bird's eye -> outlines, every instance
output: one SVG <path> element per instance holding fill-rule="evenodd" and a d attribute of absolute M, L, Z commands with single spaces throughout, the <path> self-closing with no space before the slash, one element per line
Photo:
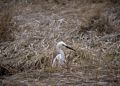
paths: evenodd
<path fill-rule="evenodd" d="M 62 46 L 65 46 L 63 43 Z"/>

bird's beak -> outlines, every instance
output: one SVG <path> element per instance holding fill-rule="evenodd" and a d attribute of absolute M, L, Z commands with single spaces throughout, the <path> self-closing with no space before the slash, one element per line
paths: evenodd
<path fill-rule="evenodd" d="M 65 47 L 74 51 L 76 51 L 74 49 L 68 46 L 65 46 Z"/>

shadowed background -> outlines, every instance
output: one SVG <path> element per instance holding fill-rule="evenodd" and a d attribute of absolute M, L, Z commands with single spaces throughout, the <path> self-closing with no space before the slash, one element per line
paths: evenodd
<path fill-rule="evenodd" d="M 0 72 L 1 82 L 7 86 L 11 83 L 18 85 L 23 84 L 27 85 L 36 83 L 36 86 L 40 86 L 40 83 L 44 85 L 57 85 L 55 84 L 70 85 L 72 82 L 72 85 L 77 85 L 84 84 L 89 86 L 102 84 L 103 85 L 115 85 L 119 84 L 120 76 L 120 44 L 120 8 L 118 0 L 60 0 L 62 1 L 56 0 L 33 0 L 35 1 L 29 0 L 1 0 L 0 3 L 0 62 Z M 61 40 L 70 45 L 76 50 L 76 53 L 68 50 L 65 50 L 67 62 L 66 65 L 67 68 L 62 70 L 62 72 L 56 71 L 55 69 L 51 69 L 51 63 L 53 59 L 53 53 L 57 42 L 61 41 Z M 66 74 L 66 70 L 70 72 L 70 74 Z M 46 75 L 46 72 L 51 73 Z M 18 80 L 16 81 L 12 83 L 13 80 Z M 71 80 L 67 78 L 72 77 Z M 49 77 L 53 79 L 49 79 Z M 66 78 L 68 79 L 66 82 Z M 60 83 L 58 82 L 60 79 Z"/>

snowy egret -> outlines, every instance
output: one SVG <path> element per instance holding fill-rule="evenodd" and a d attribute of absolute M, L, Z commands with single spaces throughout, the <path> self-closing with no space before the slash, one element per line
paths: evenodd
<path fill-rule="evenodd" d="M 59 66 L 59 67 L 64 65 L 65 63 L 65 55 L 63 50 L 61 49 L 65 47 L 74 51 L 76 51 L 74 49 L 70 47 L 65 43 L 63 41 L 59 41 L 61 42 L 58 42 L 56 46 L 56 50 L 55 57 L 53 61 L 52 66 L 53 67 Z"/>

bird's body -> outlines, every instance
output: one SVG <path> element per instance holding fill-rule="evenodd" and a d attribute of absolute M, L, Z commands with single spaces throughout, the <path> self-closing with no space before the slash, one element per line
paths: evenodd
<path fill-rule="evenodd" d="M 65 63 L 65 55 L 63 50 L 61 49 L 64 47 L 66 47 L 70 49 L 75 50 L 69 47 L 62 41 L 60 42 L 58 42 L 56 46 L 56 54 L 52 64 L 53 68 L 54 67 L 58 66 L 59 67 L 63 66 Z"/>
<path fill-rule="evenodd" d="M 52 66 L 55 67 L 56 66 L 60 66 L 64 65 L 65 59 L 61 57 L 63 56 L 60 54 L 58 55 L 54 58 Z"/>

